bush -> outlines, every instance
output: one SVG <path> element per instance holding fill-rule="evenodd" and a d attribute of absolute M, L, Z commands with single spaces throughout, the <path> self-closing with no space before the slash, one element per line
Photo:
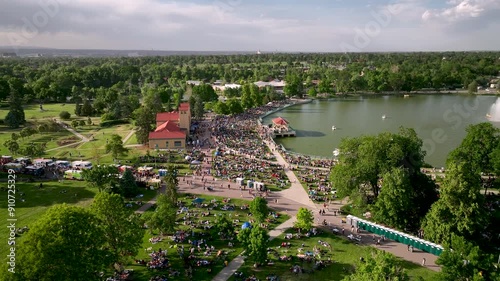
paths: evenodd
<path fill-rule="evenodd" d="M 100 119 L 101 123 L 108 121 L 116 120 L 115 116 L 111 113 L 106 113 L 102 115 Z"/>
<path fill-rule="evenodd" d="M 60 118 L 64 120 L 69 120 L 71 116 L 71 114 L 69 112 L 65 111 L 61 111 L 59 115 Z"/>
<path fill-rule="evenodd" d="M 110 127 L 115 125 L 124 124 L 129 124 L 130 122 L 130 120 L 128 119 L 118 119 L 116 120 L 111 120 L 103 122 L 100 123 L 100 126 L 103 127 Z"/>

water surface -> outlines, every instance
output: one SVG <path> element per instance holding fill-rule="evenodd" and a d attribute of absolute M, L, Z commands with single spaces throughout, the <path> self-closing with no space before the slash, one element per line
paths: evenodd
<path fill-rule="evenodd" d="M 426 160 L 429 164 L 438 167 L 444 166 L 447 155 L 450 151 L 458 146 L 466 134 L 465 130 L 468 125 L 489 121 L 486 117 L 497 98 L 493 96 L 444 95 L 421 95 L 411 96 L 407 98 L 394 96 L 358 97 L 341 98 L 327 101 L 315 101 L 306 104 L 293 106 L 268 116 L 263 120 L 265 124 L 271 123 L 272 118 L 280 116 L 288 120 L 293 128 L 297 131 L 297 137 L 276 139 L 277 143 L 283 144 L 286 149 L 305 154 L 316 156 L 333 157 L 332 151 L 338 146 L 342 138 L 381 133 L 386 131 L 397 132 L 400 126 L 414 128 L 418 135 L 424 142 L 424 149 L 427 153 Z M 500 123 L 494 122 L 495 126 L 500 127 Z M 332 131 L 332 125 L 338 129 Z"/>

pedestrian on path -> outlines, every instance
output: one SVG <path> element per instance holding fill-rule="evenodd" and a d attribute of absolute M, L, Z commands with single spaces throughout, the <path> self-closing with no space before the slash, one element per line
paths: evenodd
<path fill-rule="evenodd" d="M 425 266 L 426 262 L 426 258 L 423 258 L 422 262 L 422 266 Z"/>

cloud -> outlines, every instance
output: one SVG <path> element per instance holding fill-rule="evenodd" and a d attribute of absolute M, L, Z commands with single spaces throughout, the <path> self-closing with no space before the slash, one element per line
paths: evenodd
<path fill-rule="evenodd" d="M 231 50 L 328 51 L 341 51 L 338 45 L 342 42 L 352 42 L 358 29 L 362 30 L 378 21 L 382 21 L 380 32 L 362 51 L 385 50 L 410 50 L 434 48 L 454 49 L 448 29 L 463 30 L 467 28 L 477 36 L 486 36 L 481 32 L 471 30 L 487 23 L 492 26 L 499 23 L 497 17 L 500 7 L 500 0 L 490 0 L 448 1 L 445 7 L 430 9 L 431 0 L 392 0 L 385 3 L 370 0 L 325 2 L 317 0 L 306 2 L 278 0 L 271 3 L 261 0 L 250 1 L 236 0 L 188 0 L 184 1 L 150 0 L 14 0 L 0 2 L 0 45 L 24 45 L 63 48 L 155 49 L 170 50 Z M 440 42 L 421 42 L 422 46 L 416 46 L 410 38 L 425 38 L 429 33 Z M 486 47 L 500 46 L 498 38 Z M 382 11 L 391 11 L 390 18 L 383 17 Z"/>
<path fill-rule="evenodd" d="M 422 15 L 422 19 L 425 21 L 432 21 L 434 20 L 444 22 L 455 22 L 475 18 L 479 18 L 488 13 L 492 11 L 500 11 L 500 2 L 497 0 L 451 0 L 446 3 L 452 6 L 447 8 L 426 10 Z"/>

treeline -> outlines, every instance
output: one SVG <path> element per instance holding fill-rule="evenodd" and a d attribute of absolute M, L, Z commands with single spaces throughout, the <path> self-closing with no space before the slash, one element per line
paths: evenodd
<path fill-rule="evenodd" d="M 469 53 L 369 53 L 347 54 L 279 54 L 216 56 L 184 56 L 121 58 L 47 58 L 5 59 L 0 60 L 0 99 L 6 99 L 10 92 L 9 85 L 13 84 L 15 79 L 23 85 L 23 98 L 27 101 L 52 101 L 65 102 L 67 97 L 72 97 L 76 102 L 85 98 L 92 99 L 108 100 L 114 95 L 140 94 L 145 86 L 158 88 L 164 92 L 165 99 L 172 99 L 175 94 L 183 93 L 186 89 L 185 80 L 199 80 L 210 82 L 220 79 L 228 83 L 240 83 L 274 79 L 285 79 L 288 74 L 293 74 L 303 83 L 312 85 L 315 80 L 325 81 L 322 85 L 318 85 L 318 92 L 395 91 L 408 91 L 429 88 L 436 89 L 466 87 L 474 81 L 480 86 L 486 86 L 493 76 L 497 76 L 500 70 L 500 52 L 473 52 Z"/>

